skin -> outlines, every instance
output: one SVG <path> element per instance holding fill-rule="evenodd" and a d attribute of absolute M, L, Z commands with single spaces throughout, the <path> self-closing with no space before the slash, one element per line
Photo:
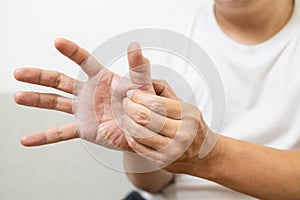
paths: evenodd
<path fill-rule="evenodd" d="M 215 0 L 215 15 L 218 22 L 224 33 L 234 40 L 240 43 L 245 44 L 251 45 L 258 44 L 265 41 L 270 38 L 274 35 L 281 30 L 288 21 L 291 16 L 293 9 L 294 1 L 292 0 L 223 0 Z"/>
<path fill-rule="evenodd" d="M 170 163 L 166 161 L 167 154 L 157 151 L 171 141 L 175 141 L 179 145 L 184 145 L 187 141 L 189 130 L 182 131 L 181 136 L 175 140 L 174 133 L 176 136 L 178 126 L 166 123 L 165 126 L 174 126 L 172 131 L 166 128 L 155 137 L 141 138 L 134 136 L 127 136 L 126 141 L 131 149 L 139 153 L 151 152 L 150 156 L 141 155 L 152 162 L 156 162 L 159 167 L 168 164 L 164 169 L 149 173 L 137 174 L 128 174 L 129 179 L 138 187 L 151 192 L 157 192 L 161 190 L 173 180 L 173 173 L 184 173 L 213 181 L 240 192 L 262 199 L 297 199 L 300 195 L 300 152 L 274 149 L 226 137 L 221 136 L 212 151 L 203 160 L 197 156 L 204 137 L 208 133 L 213 134 L 202 119 L 201 113 L 198 109 L 188 105 L 184 106 L 190 115 L 183 118 L 178 118 L 179 109 L 184 104 L 177 100 L 174 93 L 166 86 L 160 85 L 160 92 L 153 83 L 156 94 L 161 94 L 161 97 L 141 91 L 136 92 L 131 96 L 129 95 L 123 106 L 124 110 L 135 123 L 150 128 L 147 120 L 156 120 L 146 113 L 160 112 L 156 110 L 151 110 L 150 102 L 164 101 L 164 110 L 168 110 L 168 116 L 161 115 L 159 119 L 169 122 L 176 120 L 179 124 L 187 122 L 194 123 L 198 128 L 189 148 L 181 154 L 181 156 Z M 284 27 L 291 15 L 294 1 L 270 0 L 216 0 L 215 11 L 218 23 L 225 33 L 235 41 L 246 44 L 258 44 L 270 38 Z M 51 87 L 71 93 L 76 80 L 59 73 L 36 69 L 21 69 L 16 71 L 15 76 L 17 80 Z M 16 102 L 23 105 L 57 110 L 71 113 L 72 104 L 69 99 L 55 95 L 48 95 L 36 93 L 26 93 L 22 92 L 15 95 Z M 45 131 L 32 134 L 21 139 L 22 144 L 28 146 L 34 146 L 52 143 L 77 138 L 78 134 L 73 125 L 71 124 Z M 67 48 L 58 40 L 56 46 L 63 54 L 80 64 L 82 56 L 79 52 L 84 52 L 81 48 L 78 52 L 75 48 Z M 143 106 L 145 118 L 136 119 L 134 114 L 139 110 Z M 126 167 L 131 161 L 125 158 L 124 162 Z M 174 158 L 178 155 L 168 155 Z M 140 96 L 147 96 L 146 100 Z"/>
<path fill-rule="evenodd" d="M 216 182 L 227 187 L 242 193 L 261 199 L 298 199 L 300 195 L 300 151 L 292 151 L 275 149 L 254 144 L 221 136 L 212 151 L 204 158 L 199 158 L 199 151 L 205 136 L 214 134 L 205 123 L 200 112 L 197 108 L 182 102 L 145 93 L 141 91 L 136 91 L 130 99 L 130 103 L 124 104 L 124 109 L 129 116 L 138 124 L 142 125 L 155 132 L 156 126 L 151 126 L 151 122 L 159 120 L 164 121 L 164 125 L 160 132 L 153 137 L 139 137 L 138 135 L 126 136 L 129 146 L 136 152 L 158 166 L 165 166 L 164 169 L 170 172 L 187 174 Z M 186 124 L 189 120 L 197 129 L 196 135 L 191 138 L 191 126 L 186 126 L 180 129 L 180 125 Z M 162 105 L 163 110 L 167 110 L 167 116 L 160 115 L 159 111 L 152 109 L 154 103 Z M 183 145 L 192 139 L 192 143 L 187 150 L 178 152 L 177 146 Z M 167 146 L 171 141 L 175 144 L 171 151 L 158 151 L 162 148 Z M 136 115 L 142 108 L 145 118 L 137 118 Z M 171 158 L 175 158 L 175 161 L 168 163 Z M 152 112 L 156 112 L 158 115 L 153 115 Z M 180 136 L 175 139 L 175 135 Z M 152 179 L 153 182 L 157 181 Z"/>
<path fill-rule="evenodd" d="M 125 150 L 132 151 L 128 145 L 124 135 L 123 131 L 118 128 L 113 119 L 110 102 L 113 88 L 112 84 L 120 80 L 119 76 L 106 69 L 104 75 L 100 80 L 95 104 L 97 108 L 97 113 L 99 125 L 108 123 L 111 124 L 105 132 L 114 136 L 114 138 L 122 138 L 115 141 L 123 141 L 115 145 L 121 150 Z M 49 87 L 77 96 L 77 90 L 74 90 L 75 86 L 79 88 L 84 84 L 66 75 L 59 72 L 33 68 L 22 68 L 15 70 L 14 76 L 16 80 L 27 83 Z M 64 112 L 69 114 L 73 114 L 73 103 L 71 98 L 62 96 L 55 94 L 50 94 L 35 92 L 17 92 L 14 97 L 16 103 L 21 105 Z M 150 71 L 143 71 L 143 66 L 150 63 L 142 54 L 141 50 L 128 51 L 128 61 L 130 69 L 130 75 L 133 83 L 139 84 L 143 84 L 141 89 L 150 93 L 170 98 L 177 99 L 176 95 L 170 92 L 171 90 L 165 81 L 161 80 L 150 80 L 153 82 L 149 85 L 149 80 L 143 83 L 144 80 L 139 80 L 139 76 L 133 76 L 138 73 L 144 77 L 149 75 L 142 73 L 149 73 Z M 20 139 L 21 144 L 28 147 L 45 145 L 78 138 L 80 137 L 76 124 L 71 123 L 62 126 L 54 127 L 50 129 L 28 134 Z M 87 51 L 76 44 L 68 40 L 60 38 L 55 41 L 55 46 L 59 52 L 83 68 L 84 71 L 90 76 L 97 74 L 99 70 L 92 68 L 85 68 L 81 65 L 90 55 Z M 145 185 L 145 189 L 150 188 L 151 191 L 155 192 L 159 190 L 169 183 L 173 178 L 173 174 L 164 170 L 159 170 L 154 172 L 148 173 L 144 176 L 141 174 L 134 176 L 129 175 L 134 183 L 138 183 L 142 180 L 149 179 L 149 185 Z M 163 181 L 158 184 L 150 182 L 156 176 L 158 181 L 161 177 Z M 102 121 L 103 116 L 108 120 Z M 135 46 L 134 49 L 140 48 Z M 123 161 L 126 163 L 126 159 Z"/>
<path fill-rule="evenodd" d="M 124 137 L 123 131 L 119 128 L 114 119 L 112 111 L 112 96 L 116 91 L 116 87 L 113 85 L 118 85 L 122 78 L 108 70 L 99 64 L 96 65 L 98 67 L 82 65 L 90 55 L 87 51 L 70 41 L 63 39 L 57 39 L 55 42 L 55 47 L 64 55 L 80 66 L 90 78 L 103 69 L 103 73 L 96 87 L 95 105 L 98 125 L 106 127 L 102 132 L 108 136 L 114 135 L 113 143 L 115 147 L 124 150 L 130 150 Z M 76 96 L 79 88 L 83 88 L 85 83 L 76 80 L 58 72 L 32 68 L 20 68 L 15 71 L 14 76 L 18 81 L 50 87 Z M 19 92 L 14 95 L 16 103 L 27 106 L 50 109 L 73 114 L 73 105 L 72 98 L 65 97 L 54 94 L 49 94 L 33 92 Z M 73 123 L 27 135 L 21 139 L 21 143 L 25 146 L 34 146 L 53 143 L 79 137 L 79 134 L 76 125 Z M 137 70 L 134 68 L 144 64 L 148 66 L 149 62 L 143 55 L 140 50 L 136 51 L 129 51 L 128 56 L 129 64 L 132 71 Z M 144 84 L 142 90 L 155 93 L 153 86 L 157 86 L 157 84 Z M 125 96 L 126 91 L 124 91 L 124 96 Z"/>
<path fill-rule="evenodd" d="M 220 137 L 218 142 L 211 153 L 204 159 L 199 159 L 195 150 L 194 154 L 189 152 L 189 158 L 182 160 L 182 158 L 168 166 L 166 169 L 171 172 L 178 173 L 184 173 L 214 181 L 237 191 L 263 199 L 298 199 L 300 187 L 299 180 L 299 151 L 283 151 L 269 148 L 236 140 L 232 138 Z M 215 14 L 220 27 L 232 39 L 240 43 L 250 45 L 258 44 L 267 40 L 283 28 L 291 16 L 294 2 L 291 0 L 286 1 L 276 0 L 262 0 L 258 1 L 248 0 L 215 0 Z M 157 192 L 163 188 L 153 187 L 157 184 L 164 185 L 159 183 L 166 183 L 164 177 L 154 179 L 150 179 L 145 183 L 146 174 L 140 175 L 131 175 L 129 177 L 135 185 L 151 192 Z M 141 145 L 155 147 L 155 140 L 146 141 L 140 138 L 128 138 L 129 144 L 138 152 L 144 152 L 137 148 Z M 198 146 L 192 146 L 197 151 L 200 147 Z M 193 141 L 193 144 L 199 144 L 199 141 Z M 275 168 L 273 163 L 280 163 Z M 260 168 L 257 167 L 257 163 L 260 163 Z M 269 180 L 266 187 L 266 180 Z M 283 181 L 286 184 L 282 185 Z"/>

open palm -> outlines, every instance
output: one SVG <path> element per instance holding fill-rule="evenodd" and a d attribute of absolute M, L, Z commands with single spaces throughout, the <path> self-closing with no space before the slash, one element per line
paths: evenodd
<path fill-rule="evenodd" d="M 122 100 L 126 95 L 127 89 L 139 87 L 150 93 L 160 93 L 164 91 L 165 87 L 158 83 L 156 84 L 151 82 L 149 64 L 148 60 L 144 58 L 139 47 L 136 43 L 132 43 L 129 47 L 128 56 L 128 60 L 130 68 L 130 80 L 121 77 L 106 69 L 93 58 L 87 51 L 70 41 L 63 39 L 58 39 L 55 43 L 56 48 L 64 55 L 79 65 L 88 76 L 89 78 L 87 82 L 78 81 L 59 72 L 32 68 L 22 68 L 15 71 L 15 78 L 20 81 L 50 87 L 75 95 L 75 99 L 65 97 L 55 94 L 51 94 L 32 92 L 19 92 L 15 94 L 15 101 L 19 104 L 27 106 L 49 109 L 75 114 L 76 118 L 76 123 L 72 123 L 35 133 L 29 134 L 21 139 L 21 143 L 26 146 L 35 146 L 59 142 L 80 137 L 91 142 L 107 147 L 116 149 L 129 150 L 123 131 L 118 123 L 118 115 L 122 112 L 121 108 Z"/>

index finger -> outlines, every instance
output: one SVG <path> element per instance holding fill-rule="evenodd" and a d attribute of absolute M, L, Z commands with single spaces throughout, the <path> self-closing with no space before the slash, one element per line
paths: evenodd
<path fill-rule="evenodd" d="M 104 68 L 100 63 L 98 63 L 96 59 L 91 56 L 89 52 L 82 48 L 72 41 L 61 38 L 59 38 L 55 40 L 55 45 L 56 49 L 62 53 L 62 54 L 70 59 L 80 66 L 86 74 L 90 77 L 95 75 Z"/>
<path fill-rule="evenodd" d="M 20 68 L 15 70 L 14 75 L 16 80 L 28 83 L 40 85 L 49 87 L 57 89 L 71 94 L 75 94 L 76 91 L 74 87 L 79 87 L 82 83 L 64 74 L 59 72 L 46 70 L 35 68 Z"/>
<path fill-rule="evenodd" d="M 155 95 L 148 93 L 142 92 L 144 91 L 139 90 L 133 91 L 135 90 L 128 90 L 127 95 L 130 99 L 136 103 L 141 104 L 145 106 L 154 112 L 161 115 L 166 116 L 170 118 L 175 119 L 177 120 L 182 119 L 182 103 L 179 101 L 172 99 Z"/>

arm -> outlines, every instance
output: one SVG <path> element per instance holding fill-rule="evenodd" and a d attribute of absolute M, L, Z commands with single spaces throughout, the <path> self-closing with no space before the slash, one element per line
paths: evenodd
<path fill-rule="evenodd" d="M 287 151 L 270 148 L 230 138 L 221 136 L 213 151 L 204 160 L 198 159 L 192 165 L 186 173 L 213 181 L 232 189 L 261 199 L 297 199 L 300 195 L 300 151 Z M 208 166 L 203 169 L 203 166 Z"/>
<path fill-rule="evenodd" d="M 300 151 L 286 151 L 274 149 L 222 136 L 220 136 L 212 151 L 205 158 L 199 158 L 199 151 L 205 137 L 209 137 L 215 134 L 209 128 L 205 123 L 200 112 L 196 107 L 177 101 L 144 93 L 140 91 L 135 91 L 127 100 L 123 105 L 124 109 L 128 115 L 136 124 L 136 130 L 145 130 L 146 127 L 152 131 L 152 137 L 140 137 L 132 133 L 126 137 L 129 145 L 133 150 L 152 162 L 170 172 L 187 174 L 210 180 L 242 193 L 262 199 L 297 199 L 300 195 Z M 167 116 L 161 115 L 160 110 L 153 110 L 153 105 L 161 105 L 166 112 L 167 110 Z M 156 134 L 157 127 L 153 126 L 158 124 L 163 121 L 159 134 Z M 144 119 L 136 118 L 137 113 L 144 113 Z M 162 148 L 167 148 L 166 151 L 161 151 Z"/>
<path fill-rule="evenodd" d="M 128 180 L 129 179 L 132 183 L 132 184 L 141 189 L 151 193 L 158 193 L 173 181 L 174 175 L 164 170 L 159 170 L 157 171 L 145 173 L 127 173 Z"/>

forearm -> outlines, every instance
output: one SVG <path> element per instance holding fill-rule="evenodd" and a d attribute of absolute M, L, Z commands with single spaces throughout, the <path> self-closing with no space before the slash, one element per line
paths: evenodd
<path fill-rule="evenodd" d="M 232 189 L 261 199 L 296 199 L 300 197 L 300 151 L 286 151 L 274 149 L 221 136 L 213 151 L 206 158 L 195 161 L 192 168 L 193 170 L 189 172 L 192 175 L 211 180 Z"/>
<path fill-rule="evenodd" d="M 155 193 L 159 192 L 172 182 L 174 177 L 174 174 L 166 171 L 162 169 L 149 172 L 142 172 L 144 171 L 151 170 L 151 166 L 150 168 L 151 163 L 145 159 L 141 157 L 140 156 L 137 160 L 137 157 L 133 157 L 128 154 L 124 153 L 126 154 L 123 154 L 124 164 L 124 168 L 125 168 L 128 179 L 132 182 L 132 184 L 141 189 L 151 193 Z"/>
<path fill-rule="evenodd" d="M 129 179 L 132 183 L 132 184 L 141 189 L 151 193 L 155 193 L 159 192 L 167 186 L 173 179 L 173 174 L 170 173 L 164 170 L 159 170 L 157 171 L 145 173 L 127 173 L 128 180 Z"/>

